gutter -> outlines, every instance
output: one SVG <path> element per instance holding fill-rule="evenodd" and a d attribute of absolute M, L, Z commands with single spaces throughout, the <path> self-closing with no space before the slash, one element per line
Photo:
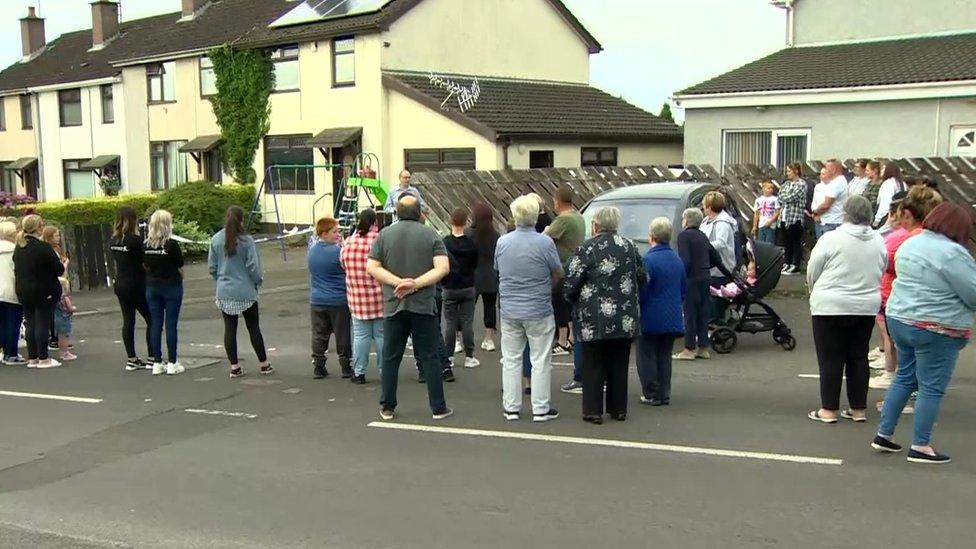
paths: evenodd
<path fill-rule="evenodd" d="M 40 93 L 68 89 L 90 87 L 107 84 L 121 83 L 121 76 L 113 76 L 83 81 L 53 84 L 28 88 L 26 91 L 30 93 Z"/>

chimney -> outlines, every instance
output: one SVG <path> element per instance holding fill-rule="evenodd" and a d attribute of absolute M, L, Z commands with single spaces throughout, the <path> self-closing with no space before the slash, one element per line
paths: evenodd
<path fill-rule="evenodd" d="M 21 20 L 21 26 L 23 53 L 24 59 L 29 58 L 42 50 L 46 46 L 45 29 L 45 20 L 36 16 L 36 7 L 29 7 L 27 16 Z"/>
<path fill-rule="evenodd" d="M 115 1 L 109 0 L 96 0 L 91 2 L 92 16 L 92 49 L 101 49 L 104 45 L 118 34 L 119 28 L 119 6 Z"/>
<path fill-rule="evenodd" d="M 182 20 L 189 20 L 193 18 L 195 14 L 203 8 L 211 0 L 182 0 Z"/>

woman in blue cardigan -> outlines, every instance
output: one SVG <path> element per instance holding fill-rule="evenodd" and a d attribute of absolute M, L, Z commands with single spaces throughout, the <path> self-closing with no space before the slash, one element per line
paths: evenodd
<path fill-rule="evenodd" d="M 672 224 L 667 217 L 658 217 L 651 222 L 649 239 L 651 247 L 642 260 L 649 277 L 648 283 L 642 288 L 640 296 L 641 324 L 641 336 L 638 342 L 637 366 L 642 388 L 641 402 L 653 406 L 670 405 L 672 362 L 672 352 L 675 339 L 683 334 L 682 306 L 687 289 L 685 266 L 678 254 L 671 248 Z"/>

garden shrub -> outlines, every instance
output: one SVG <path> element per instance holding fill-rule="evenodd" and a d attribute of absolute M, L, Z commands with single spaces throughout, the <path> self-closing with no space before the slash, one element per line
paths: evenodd
<path fill-rule="evenodd" d="M 195 222 L 199 229 L 210 234 L 217 232 L 223 225 L 227 208 L 233 205 L 241 206 L 247 213 L 251 208 L 254 200 L 255 190 L 253 186 L 233 184 L 216 185 L 208 182 L 192 182 L 167 190 L 159 195 L 156 209 L 164 209 L 170 212 L 174 218 L 185 223 Z"/>
<path fill-rule="evenodd" d="M 198 260 L 206 257 L 209 249 L 209 241 L 212 235 L 200 228 L 196 222 L 190 221 L 189 222 L 179 219 L 174 219 L 173 228 L 174 234 L 192 241 L 192 243 L 183 242 L 179 242 L 181 248 L 186 259 L 191 260 Z"/>
<path fill-rule="evenodd" d="M 109 224 L 114 223 L 117 211 L 122 205 L 129 205 L 135 208 L 141 217 L 146 216 L 156 204 L 158 196 L 150 194 L 128 194 L 123 196 L 82 199 L 74 199 L 57 202 L 46 202 L 17 206 L 18 215 L 22 216 L 31 211 L 41 216 L 47 221 L 60 225 L 76 225 Z"/>

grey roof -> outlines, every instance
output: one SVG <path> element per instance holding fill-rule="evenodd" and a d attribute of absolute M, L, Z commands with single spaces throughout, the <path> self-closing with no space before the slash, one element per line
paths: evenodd
<path fill-rule="evenodd" d="M 523 80 L 473 75 L 443 74 L 437 76 L 468 86 L 477 78 L 480 89 L 480 97 L 473 107 L 462 114 L 453 99 L 443 108 L 440 107 L 450 93 L 432 83 L 428 73 L 393 71 L 384 71 L 384 84 L 442 113 L 490 138 L 623 140 L 641 142 L 680 142 L 683 138 L 681 129 L 676 125 L 596 88 L 584 84 L 546 81 Z"/>
<path fill-rule="evenodd" d="M 976 79 L 976 32 L 956 35 L 899 39 L 834 45 L 787 48 L 727 73 L 679 92 L 678 95 L 703 95 L 708 94 L 860 87 L 921 83 L 946 82 Z"/>

